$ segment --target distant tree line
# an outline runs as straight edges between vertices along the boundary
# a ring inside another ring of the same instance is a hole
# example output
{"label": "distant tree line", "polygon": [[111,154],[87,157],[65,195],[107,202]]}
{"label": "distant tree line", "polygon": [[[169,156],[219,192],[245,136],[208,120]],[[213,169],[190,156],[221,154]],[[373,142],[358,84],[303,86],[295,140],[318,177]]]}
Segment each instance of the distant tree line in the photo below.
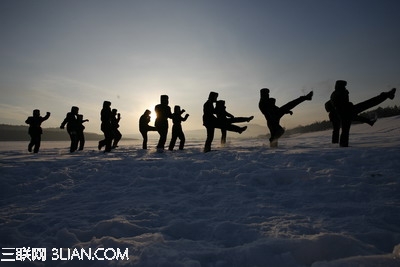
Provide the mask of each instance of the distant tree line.
{"label": "distant tree line", "polygon": [[399,107],[395,105],[394,107],[388,107],[384,108],[380,107],[374,110],[366,112],[360,114],[361,116],[365,116],[369,118],[374,118],[375,116],[378,118],[382,118],[400,115],[400,107]]}
{"label": "distant tree line", "polygon": [[315,122],[311,124],[304,126],[298,126],[292,129],[286,130],[286,134],[289,135],[297,134],[302,133],[312,132],[323,131],[330,129],[332,129],[332,124],[329,120],[325,120],[323,121]]}
{"label": "distant tree line", "polygon": [[[325,121],[315,122],[309,125],[303,126],[299,126],[292,129],[286,130],[287,135],[295,134],[311,132],[322,131],[332,129],[332,123],[328,120],[323,120]],[[379,107],[376,109],[362,113],[360,115],[371,119],[376,118],[382,118],[400,115],[400,108],[396,105],[393,107],[384,107],[386,108]],[[354,122],[355,125],[359,122]]]}
{"label": "distant tree line", "polygon": [[[0,141],[28,141],[30,138],[28,134],[28,126],[20,126],[12,125],[0,124]],[[42,140],[47,141],[64,141],[69,140],[69,136],[66,131],[62,131],[58,128],[46,128],[43,133]],[[102,136],[94,133],[86,133],[85,135],[87,140],[98,140],[102,138]]]}

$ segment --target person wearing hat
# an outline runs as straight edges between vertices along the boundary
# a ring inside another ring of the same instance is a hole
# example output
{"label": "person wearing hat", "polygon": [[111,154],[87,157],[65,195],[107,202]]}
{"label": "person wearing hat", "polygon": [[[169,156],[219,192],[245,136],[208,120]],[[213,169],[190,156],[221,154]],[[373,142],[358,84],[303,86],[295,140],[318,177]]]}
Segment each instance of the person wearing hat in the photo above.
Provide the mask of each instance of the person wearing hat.
{"label": "person wearing hat", "polygon": [[110,152],[111,150],[111,145],[113,137],[111,122],[112,113],[111,106],[111,102],[107,101],[103,101],[103,107],[100,114],[101,116],[101,130],[104,134],[104,139],[100,141],[99,142],[98,149],[101,150],[105,145],[105,152]]}
{"label": "person wearing hat", "polygon": [[40,146],[41,142],[41,136],[43,132],[41,127],[41,123],[46,120],[50,117],[50,112],[47,112],[45,117],[40,116],[40,110],[36,109],[34,110],[33,111],[33,116],[28,117],[26,121],[24,123],[29,124],[29,128],[28,132],[31,138],[30,142],[28,146],[28,151],[32,153],[32,147],[34,153],[38,153],[39,151]]}
{"label": "person wearing hat", "polygon": [[297,98],[280,107],[276,106],[276,99],[269,96],[270,90],[267,88],[262,88],[260,91],[260,95],[259,108],[262,113],[265,117],[267,122],[267,125],[270,131],[270,139],[269,139],[271,147],[277,147],[278,143],[278,139],[285,133],[284,128],[280,124],[280,119],[286,114],[293,115],[292,109],[301,103],[307,100],[309,101],[312,100],[313,93],[312,91],[306,95]]}
{"label": "person wearing hat", "polygon": [[217,122],[217,118],[214,116],[215,112],[214,102],[215,103],[217,103],[218,93],[214,92],[210,92],[209,95],[208,100],[204,103],[203,108],[203,124],[206,128],[207,132],[207,136],[204,148],[204,152],[208,152],[211,151],[211,145],[214,137],[214,133]]}
{"label": "person wearing hat", "polygon": [[71,153],[77,150],[78,148],[78,130],[79,132],[78,126],[79,128],[77,116],[79,111],[79,107],[73,106],[72,108],[71,106],[71,111],[67,113],[65,118],[61,124],[60,129],[64,129],[65,125],[67,125],[67,131],[70,137],[71,142],[70,147],[70,151]]}
{"label": "person wearing hat", "polygon": [[168,126],[168,119],[172,119],[172,114],[171,109],[169,106],[169,97],[166,95],[161,95],[160,100],[160,104],[156,105],[155,108],[156,115],[155,126],[160,136],[157,146],[157,151],[159,152],[163,152],[165,147],[165,145],[167,138],[169,124]]}
{"label": "person wearing hat", "polygon": [[[363,120],[358,114],[366,110],[379,104],[388,99],[394,99],[396,90],[396,87],[387,92],[383,92],[379,95],[365,101],[355,104],[349,101],[349,92],[346,87],[348,82],[344,80],[337,80],[335,84],[335,89],[330,98],[331,103],[331,107],[340,122],[341,131],[339,143],[340,147],[348,147],[349,143],[349,133],[352,121]],[[336,136],[339,134],[338,123],[336,120]]]}
{"label": "person wearing hat", "polygon": [[[333,128],[332,134],[332,138],[331,140],[333,144],[335,144],[339,143],[340,132],[341,124],[341,119],[330,98],[325,104],[325,109],[328,113],[328,116]],[[372,119],[368,119],[370,118],[359,116],[361,115],[355,115],[352,120],[360,122],[370,124],[368,125],[373,126],[377,119],[378,118]],[[342,80],[338,80],[335,85],[335,92],[337,88],[337,90],[340,94],[341,88],[345,88],[347,82]],[[348,95],[348,90],[347,93],[344,93]]]}

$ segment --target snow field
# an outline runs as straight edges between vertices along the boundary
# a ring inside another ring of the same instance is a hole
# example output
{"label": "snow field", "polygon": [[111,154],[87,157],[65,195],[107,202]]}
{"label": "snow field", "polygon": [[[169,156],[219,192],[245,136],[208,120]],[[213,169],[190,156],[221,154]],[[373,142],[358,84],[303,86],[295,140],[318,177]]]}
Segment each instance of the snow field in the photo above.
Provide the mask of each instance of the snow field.
{"label": "snow field", "polygon": [[[43,266],[300,266],[400,266],[400,186],[399,182],[400,164],[400,117],[379,120],[372,129],[360,124],[352,127],[349,148],[339,148],[330,144],[330,132],[311,133],[282,139],[277,149],[269,149],[266,140],[258,139],[245,140],[233,139],[223,148],[218,146],[218,134],[213,145],[216,150],[206,154],[201,153],[203,141],[188,143],[185,150],[159,153],[152,149],[144,151],[138,146],[122,146],[107,155],[92,148],[74,154],[55,148],[43,149],[37,156],[21,150],[3,150],[0,155],[0,246],[5,247],[24,247],[67,248],[117,248],[129,250],[129,261],[46,261]],[[25,263],[11,263],[9,266],[25,266]]]}

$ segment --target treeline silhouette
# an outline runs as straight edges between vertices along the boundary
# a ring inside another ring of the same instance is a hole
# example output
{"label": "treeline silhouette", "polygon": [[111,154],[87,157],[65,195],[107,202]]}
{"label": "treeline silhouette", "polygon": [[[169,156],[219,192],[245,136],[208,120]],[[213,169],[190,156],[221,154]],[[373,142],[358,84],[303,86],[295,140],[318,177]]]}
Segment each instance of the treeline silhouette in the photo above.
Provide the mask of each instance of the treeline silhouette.
{"label": "treeline silhouette", "polygon": [[[29,140],[28,130],[29,126],[18,126],[14,125],[0,124],[0,141],[25,141]],[[62,131],[58,128],[44,128],[42,137],[42,141],[65,141],[70,140],[68,133],[66,131]],[[95,140],[97,141],[102,138],[102,135],[88,132],[89,133],[85,133],[86,140]]]}
{"label": "treeline silhouette", "polygon": [[[332,129],[332,123],[328,120],[324,120],[322,121],[314,122],[314,123],[304,126],[298,126],[292,129],[286,130],[286,132],[287,136],[297,134],[312,132],[323,131]],[[376,118],[382,118],[395,116],[400,115],[400,108],[396,105],[392,107],[389,106],[384,108],[380,107],[376,109],[362,113],[360,115],[371,119]],[[354,124],[359,124],[362,122],[359,122],[355,121]]]}
{"label": "treeline silhouette", "polygon": [[374,110],[366,112],[360,114],[361,116],[365,116],[369,118],[374,118],[376,114],[377,118],[382,118],[400,115],[400,107],[399,107],[395,105],[394,107],[386,107],[384,108],[380,107]]}

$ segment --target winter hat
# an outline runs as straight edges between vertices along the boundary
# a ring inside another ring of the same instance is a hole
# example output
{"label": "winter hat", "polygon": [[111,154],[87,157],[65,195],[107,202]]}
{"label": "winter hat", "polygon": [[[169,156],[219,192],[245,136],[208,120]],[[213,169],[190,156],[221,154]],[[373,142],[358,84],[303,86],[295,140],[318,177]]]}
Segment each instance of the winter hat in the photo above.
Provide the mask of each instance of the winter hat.
{"label": "winter hat", "polygon": [[218,93],[214,92],[210,92],[209,95],[208,99],[214,101],[216,101],[218,97]]}
{"label": "winter hat", "polygon": [[335,84],[335,89],[340,88],[345,88],[347,85],[347,81],[343,80],[337,80]]}
{"label": "winter hat", "polygon": [[160,102],[163,104],[168,104],[169,99],[168,95],[161,95],[160,98]]}
{"label": "winter hat", "polygon": [[267,88],[264,88],[260,89],[260,94],[261,98],[266,98],[264,97],[268,98],[269,96],[270,90]]}

